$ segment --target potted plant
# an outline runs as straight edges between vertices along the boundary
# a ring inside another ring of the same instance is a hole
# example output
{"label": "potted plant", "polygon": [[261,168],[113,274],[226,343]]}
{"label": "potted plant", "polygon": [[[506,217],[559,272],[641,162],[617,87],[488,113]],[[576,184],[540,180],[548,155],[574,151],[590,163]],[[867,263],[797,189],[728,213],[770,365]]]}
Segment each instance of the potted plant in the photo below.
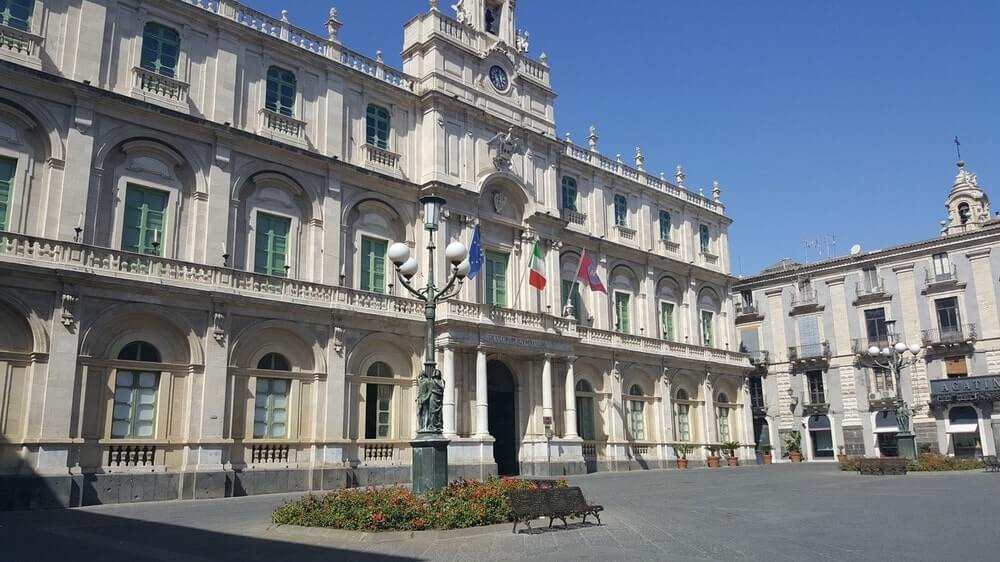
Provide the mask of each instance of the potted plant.
{"label": "potted plant", "polygon": [[837,461],[842,463],[847,462],[847,456],[844,452],[844,447],[845,446],[842,445],[838,446],[838,448]]}
{"label": "potted plant", "polygon": [[760,450],[762,454],[762,461],[764,465],[772,464],[772,452],[773,448],[770,444],[760,445]]}
{"label": "potted plant", "polygon": [[673,447],[675,454],[677,457],[677,469],[688,469],[688,460],[686,456],[687,454],[692,452],[693,448],[690,444],[678,444]]}
{"label": "potted plant", "polygon": [[801,453],[801,433],[798,431],[791,431],[784,439],[785,450],[788,452],[789,459],[794,463],[801,462],[802,458]]}
{"label": "potted plant", "polygon": [[738,441],[728,441],[722,444],[721,449],[725,453],[728,466],[738,466],[739,462],[736,456],[736,451],[740,445]]}
{"label": "potted plant", "polygon": [[708,452],[707,461],[707,465],[709,468],[720,467],[720,458],[718,455],[718,451],[720,447],[717,445],[706,445],[705,448]]}

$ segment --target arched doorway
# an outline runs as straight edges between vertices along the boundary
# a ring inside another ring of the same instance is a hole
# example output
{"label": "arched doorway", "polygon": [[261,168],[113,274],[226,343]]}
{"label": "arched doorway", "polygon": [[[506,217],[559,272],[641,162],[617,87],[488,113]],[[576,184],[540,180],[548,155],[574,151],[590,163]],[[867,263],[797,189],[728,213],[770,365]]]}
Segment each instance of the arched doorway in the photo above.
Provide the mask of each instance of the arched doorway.
{"label": "arched doorway", "polygon": [[489,433],[495,438],[493,449],[499,475],[518,475],[517,439],[515,403],[515,384],[513,375],[509,369],[503,362],[496,360],[490,360],[487,364],[488,418]]}
{"label": "arched doorway", "polygon": [[811,439],[813,459],[820,458],[830,458],[834,457],[831,425],[829,417],[825,415],[814,415],[809,417],[808,422],[808,427]]}

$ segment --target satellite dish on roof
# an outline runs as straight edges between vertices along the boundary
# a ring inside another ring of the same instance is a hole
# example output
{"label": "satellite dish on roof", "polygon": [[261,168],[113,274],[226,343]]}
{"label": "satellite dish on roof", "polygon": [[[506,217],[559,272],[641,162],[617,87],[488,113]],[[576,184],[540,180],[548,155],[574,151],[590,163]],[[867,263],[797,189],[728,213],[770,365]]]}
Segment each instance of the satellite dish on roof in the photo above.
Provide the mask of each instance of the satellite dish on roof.
{"label": "satellite dish on roof", "polygon": [[850,249],[850,255],[852,256],[856,256],[860,254],[861,252],[861,246],[858,244],[854,244]]}

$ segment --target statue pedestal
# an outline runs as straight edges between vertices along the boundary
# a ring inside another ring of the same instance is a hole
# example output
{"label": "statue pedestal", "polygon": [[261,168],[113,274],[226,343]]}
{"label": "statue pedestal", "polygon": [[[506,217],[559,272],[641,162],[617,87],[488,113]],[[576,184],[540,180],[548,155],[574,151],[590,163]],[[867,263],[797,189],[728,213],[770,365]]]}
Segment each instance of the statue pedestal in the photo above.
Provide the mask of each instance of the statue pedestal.
{"label": "statue pedestal", "polygon": [[902,432],[897,434],[898,459],[899,458],[912,460],[917,458],[917,452],[915,442],[915,436],[909,432]]}
{"label": "statue pedestal", "polygon": [[449,440],[436,433],[432,434],[418,434],[418,438],[410,442],[412,455],[411,468],[411,480],[414,493],[421,494],[446,487],[448,483],[448,448]]}

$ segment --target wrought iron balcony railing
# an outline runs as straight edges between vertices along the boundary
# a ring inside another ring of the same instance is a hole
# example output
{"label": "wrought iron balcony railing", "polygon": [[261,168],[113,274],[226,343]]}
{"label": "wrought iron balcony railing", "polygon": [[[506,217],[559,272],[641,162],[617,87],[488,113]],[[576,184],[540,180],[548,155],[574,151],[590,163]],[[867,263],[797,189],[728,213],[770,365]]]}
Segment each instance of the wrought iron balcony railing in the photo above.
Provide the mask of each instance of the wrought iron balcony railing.
{"label": "wrought iron balcony railing", "polygon": [[856,355],[865,354],[870,347],[876,346],[882,349],[893,345],[897,342],[907,340],[900,334],[888,334],[883,336],[872,336],[861,338],[854,338],[852,341],[852,352]]}
{"label": "wrought iron balcony railing", "polygon": [[881,276],[875,279],[862,281],[856,284],[856,297],[858,301],[873,300],[877,300],[885,297],[889,293]]}
{"label": "wrought iron balcony railing", "polygon": [[958,282],[957,281],[957,268],[953,265],[945,271],[938,271],[928,270],[926,273],[926,285],[931,286]]}
{"label": "wrought iron balcony railing", "polygon": [[793,297],[791,303],[792,308],[796,308],[814,306],[818,304],[817,292],[813,289],[808,289],[806,290],[799,290]]}
{"label": "wrought iron balcony railing", "polygon": [[790,361],[828,360],[831,355],[829,344],[826,340],[819,343],[807,344],[796,346],[790,346],[788,349],[788,357]]}
{"label": "wrought iron balcony railing", "polygon": [[755,316],[759,314],[758,308],[755,303],[737,302],[736,301],[735,306],[736,317],[747,316]]}
{"label": "wrought iron balcony railing", "polygon": [[921,334],[921,340],[924,345],[955,344],[962,343],[973,343],[977,338],[976,323],[968,323],[955,326],[946,327],[935,329],[923,330]]}

